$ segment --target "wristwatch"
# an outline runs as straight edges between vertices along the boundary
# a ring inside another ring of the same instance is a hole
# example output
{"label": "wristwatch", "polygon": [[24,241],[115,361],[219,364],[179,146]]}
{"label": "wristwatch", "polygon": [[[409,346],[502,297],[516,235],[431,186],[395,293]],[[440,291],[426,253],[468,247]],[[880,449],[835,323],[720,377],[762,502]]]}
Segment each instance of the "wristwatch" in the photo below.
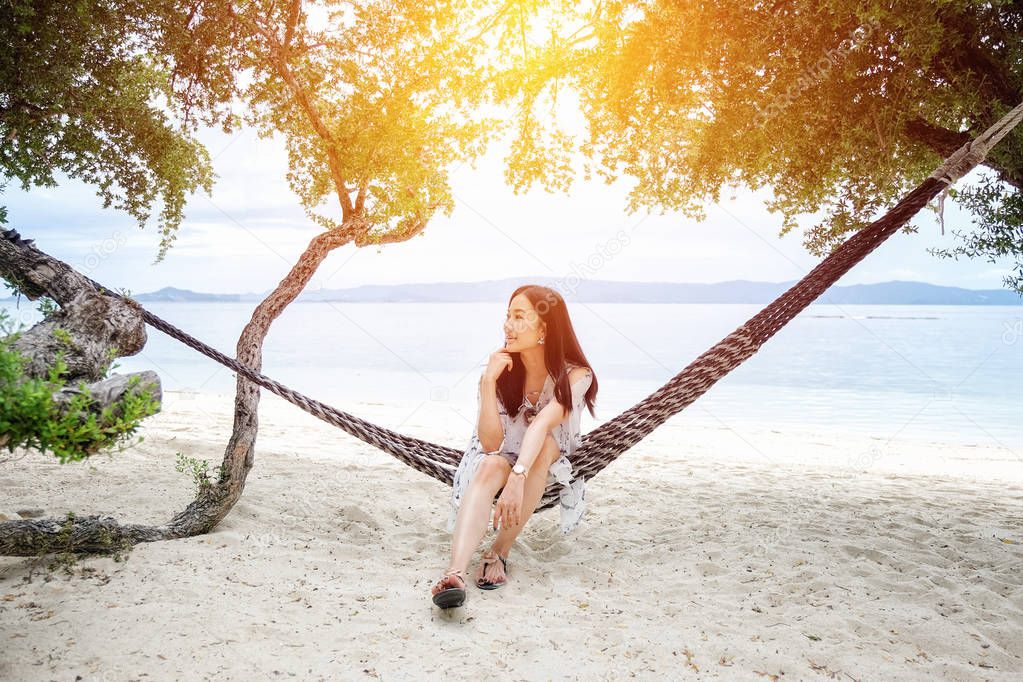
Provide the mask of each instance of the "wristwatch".
{"label": "wristwatch", "polygon": [[520,463],[516,463],[512,468],[512,473],[517,474],[521,474],[519,475],[525,476],[528,470],[529,469]]}

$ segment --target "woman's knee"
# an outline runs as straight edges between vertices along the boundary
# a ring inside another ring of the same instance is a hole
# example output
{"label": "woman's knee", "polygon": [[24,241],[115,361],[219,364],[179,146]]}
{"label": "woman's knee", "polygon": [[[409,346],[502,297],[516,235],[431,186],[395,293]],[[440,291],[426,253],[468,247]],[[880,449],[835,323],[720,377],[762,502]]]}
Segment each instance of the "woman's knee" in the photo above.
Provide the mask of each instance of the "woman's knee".
{"label": "woman's knee", "polygon": [[487,455],[479,464],[474,478],[482,484],[489,486],[497,485],[501,485],[505,482],[510,471],[510,466],[507,460],[501,455]]}

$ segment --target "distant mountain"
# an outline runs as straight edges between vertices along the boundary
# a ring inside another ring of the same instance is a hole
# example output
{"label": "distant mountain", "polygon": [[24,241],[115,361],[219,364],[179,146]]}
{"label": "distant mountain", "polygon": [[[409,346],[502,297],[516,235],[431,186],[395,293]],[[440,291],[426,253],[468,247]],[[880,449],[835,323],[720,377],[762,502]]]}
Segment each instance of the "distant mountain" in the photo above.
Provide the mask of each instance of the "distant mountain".
{"label": "distant mountain", "polygon": [[833,288],[821,296],[820,302],[839,304],[904,304],[929,305],[1023,305],[1023,297],[1014,292],[1006,290],[975,290],[953,287],[939,286],[921,282],[905,281],[892,281],[883,283],[864,285],[853,285]]}
{"label": "distant mountain", "polygon": [[243,300],[243,294],[209,294],[171,287],[165,287],[157,291],[133,296],[138,302],[150,302],[154,301],[167,302],[221,301],[239,302]]}
{"label": "distant mountain", "polygon": [[659,303],[715,302],[750,303],[770,300],[788,287],[787,283],[775,283],[736,281],[711,284],[629,282],[594,280],[571,281],[540,277],[528,277],[475,282],[435,283],[388,285],[369,285],[346,289],[318,290],[306,291],[298,299],[304,301],[378,302],[467,302],[504,301],[514,288],[525,283],[543,284],[555,289],[568,299],[586,302]]}
{"label": "distant mountain", "polygon": [[[545,284],[561,292],[566,299],[584,302],[651,303],[729,303],[762,304],[770,302],[794,283],[793,281],[779,283],[738,280],[715,283],[624,282],[600,280],[568,280],[538,277],[529,277],[477,282],[455,282],[385,285],[364,285],[355,288],[307,290],[298,297],[297,302],[333,301],[338,302],[464,302],[503,301],[515,287],[525,283]],[[975,290],[909,281],[891,281],[877,284],[834,286],[815,302],[837,304],[983,305],[1023,305],[1023,297],[1009,290]],[[139,302],[259,302],[269,293],[215,294],[166,287],[155,292],[134,295]]]}

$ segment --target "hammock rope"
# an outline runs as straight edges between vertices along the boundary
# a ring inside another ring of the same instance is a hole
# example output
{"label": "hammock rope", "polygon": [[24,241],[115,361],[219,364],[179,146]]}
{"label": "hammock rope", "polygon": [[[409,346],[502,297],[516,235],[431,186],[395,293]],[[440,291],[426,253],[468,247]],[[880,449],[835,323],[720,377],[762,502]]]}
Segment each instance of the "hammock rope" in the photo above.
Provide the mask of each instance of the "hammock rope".
{"label": "hammock rope", "polygon": [[[905,224],[933,198],[983,161],[990,149],[1023,120],[1023,102],[987,130],[952,154],[929,176],[881,217],[845,241],[793,286],[742,325],[711,347],[649,396],[583,436],[583,443],[573,454],[573,468],[577,478],[590,479],[671,417],[695,401],[718,381],[754,354],[759,348],[833,284]],[[464,451],[407,436],[379,426],[297,392],[227,356],[132,302],[141,309],[144,320],[150,325],[302,409],[308,413],[397,458],[401,462],[448,485],[453,485],[453,474]],[[552,508],[559,503],[560,483],[551,483],[545,491],[535,511]],[[86,278],[107,295],[128,299],[95,281]]]}

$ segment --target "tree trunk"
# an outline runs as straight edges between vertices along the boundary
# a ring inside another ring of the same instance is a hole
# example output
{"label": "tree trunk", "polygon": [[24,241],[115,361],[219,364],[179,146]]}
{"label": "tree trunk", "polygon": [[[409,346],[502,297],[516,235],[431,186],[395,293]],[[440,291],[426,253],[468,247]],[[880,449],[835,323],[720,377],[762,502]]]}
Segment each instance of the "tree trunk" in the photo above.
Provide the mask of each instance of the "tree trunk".
{"label": "tree trunk", "polygon": [[[248,472],[253,466],[258,422],[259,386],[238,374],[233,431],[225,450],[219,480],[201,489],[197,498],[164,525],[154,526],[121,523],[111,517],[87,516],[64,519],[23,519],[0,523],[0,555],[33,556],[45,551],[103,552],[122,544],[164,540],[197,535],[210,531],[227,515],[242,493]],[[23,241],[12,230],[0,233],[0,272],[17,282],[26,295],[35,298],[46,293],[62,305],[88,293],[87,301],[96,298],[117,301],[121,306],[81,308],[104,317],[80,319],[81,334],[104,333],[119,340],[108,347],[141,349],[145,342],[144,323],[132,324],[133,316],[126,314],[137,302],[99,294],[91,280],[76,272],[68,265],[36,249],[31,240]],[[254,311],[238,340],[235,359],[257,371],[261,371],[262,345],[272,323],[301,292],[330,251],[347,243],[366,229],[360,220],[346,221],[345,229],[327,231],[314,237],[296,264],[278,286]]]}
{"label": "tree trunk", "polygon": [[[929,122],[919,117],[909,120],[905,127],[905,133],[910,139],[923,144],[931,149],[943,158],[947,158],[963,145],[969,142],[974,138],[974,134],[963,132],[955,132]],[[1018,189],[1023,191],[1023,176],[1017,171],[1007,166],[998,163],[990,158],[986,158],[983,164],[996,172],[1000,180]],[[980,129],[987,128],[987,124]]]}

